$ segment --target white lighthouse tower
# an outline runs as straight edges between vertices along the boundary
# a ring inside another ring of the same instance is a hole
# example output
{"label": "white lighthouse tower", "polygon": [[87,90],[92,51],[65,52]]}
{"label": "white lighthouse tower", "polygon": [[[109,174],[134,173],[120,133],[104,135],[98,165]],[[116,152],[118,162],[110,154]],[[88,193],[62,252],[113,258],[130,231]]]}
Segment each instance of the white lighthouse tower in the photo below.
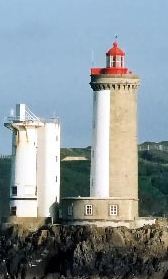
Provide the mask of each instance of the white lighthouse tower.
{"label": "white lighthouse tower", "polygon": [[106,66],[103,68],[91,68],[91,80],[90,84],[93,91],[93,117],[91,163],[90,188],[90,197],[66,197],[62,199],[62,220],[72,224],[88,224],[92,223],[101,226],[119,226],[119,225],[131,227],[135,227],[135,222],[138,218],[138,167],[137,144],[137,90],[139,86],[139,77],[130,71],[125,66],[125,52],[119,48],[118,44],[115,40],[112,47],[106,52]]}
{"label": "white lighthouse tower", "polygon": [[13,132],[12,149],[12,167],[10,193],[10,215],[18,217],[52,217],[50,209],[54,202],[59,202],[60,184],[60,125],[58,119],[43,120],[34,115],[25,104],[16,104],[16,116],[10,117],[8,118],[9,122],[4,125]]}
{"label": "white lighthouse tower", "polygon": [[112,208],[115,208],[116,215],[124,215],[124,211],[130,213],[126,215],[133,219],[138,216],[138,168],[137,145],[137,89],[139,85],[139,77],[128,70],[125,66],[125,52],[118,47],[118,43],[114,41],[112,48],[109,49],[106,54],[106,68],[91,68],[91,86],[93,90],[93,142],[92,147],[91,170],[90,193],[91,197],[107,198],[107,197],[115,199],[122,200],[122,214],[121,207],[117,201]]}

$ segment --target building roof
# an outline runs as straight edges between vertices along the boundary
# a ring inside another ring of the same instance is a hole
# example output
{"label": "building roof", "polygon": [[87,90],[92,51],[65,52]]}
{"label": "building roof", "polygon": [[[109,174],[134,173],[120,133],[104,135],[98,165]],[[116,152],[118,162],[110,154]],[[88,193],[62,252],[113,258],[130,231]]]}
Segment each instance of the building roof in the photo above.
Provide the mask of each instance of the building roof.
{"label": "building roof", "polygon": [[114,42],[113,45],[113,47],[109,49],[106,53],[107,56],[125,56],[125,52],[118,47],[118,43],[116,42]]}

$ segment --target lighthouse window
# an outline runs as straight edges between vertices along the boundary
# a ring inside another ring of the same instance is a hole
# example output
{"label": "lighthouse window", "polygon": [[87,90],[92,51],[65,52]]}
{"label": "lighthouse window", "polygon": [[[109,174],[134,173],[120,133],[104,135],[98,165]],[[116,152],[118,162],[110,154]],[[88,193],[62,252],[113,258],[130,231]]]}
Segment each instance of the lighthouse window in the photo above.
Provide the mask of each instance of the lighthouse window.
{"label": "lighthouse window", "polygon": [[17,196],[17,186],[13,186],[12,189],[12,195]]}
{"label": "lighthouse window", "polygon": [[56,156],[56,162],[58,162],[58,156]]}
{"label": "lighthouse window", "polygon": [[17,208],[18,207],[14,206],[10,208],[10,215],[12,216],[16,216],[16,212]]}
{"label": "lighthouse window", "polygon": [[56,183],[57,181],[57,175],[56,177]]}
{"label": "lighthouse window", "polygon": [[93,205],[85,205],[85,215],[93,215]]}
{"label": "lighthouse window", "polygon": [[117,216],[118,214],[118,205],[110,205],[109,212],[111,216]]}
{"label": "lighthouse window", "polygon": [[73,214],[73,210],[72,206],[68,206],[68,216],[72,216]]}
{"label": "lighthouse window", "polygon": [[63,210],[59,209],[58,214],[60,219],[62,219],[63,216],[62,211]]}
{"label": "lighthouse window", "polygon": [[113,57],[112,63],[112,67],[116,67],[116,57]]}
{"label": "lighthouse window", "polygon": [[121,67],[125,66],[123,64],[123,57],[121,57]]}

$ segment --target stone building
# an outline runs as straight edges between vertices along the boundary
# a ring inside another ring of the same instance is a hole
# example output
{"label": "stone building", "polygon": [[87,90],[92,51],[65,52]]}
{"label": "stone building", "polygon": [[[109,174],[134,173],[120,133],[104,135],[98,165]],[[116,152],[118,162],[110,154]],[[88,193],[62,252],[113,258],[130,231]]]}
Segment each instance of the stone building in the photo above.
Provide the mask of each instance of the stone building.
{"label": "stone building", "polygon": [[91,68],[91,80],[90,84],[93,91],[93,117],[91,163],[90,188],[90,197],[67,197],[62,199],[61,204],[61,217],[63,222],[75,224],[85,224],[89,223],[111,225],[125,225],[129,226],[130,223],[134,223],[138,215],[138,165],[137,142],[137,91],[139,84],[139,77],[131,72],[125,66],[125,52],[119,48],[117,42],[114,42],[112,48],[107,51],[106,56],[106,68]]}

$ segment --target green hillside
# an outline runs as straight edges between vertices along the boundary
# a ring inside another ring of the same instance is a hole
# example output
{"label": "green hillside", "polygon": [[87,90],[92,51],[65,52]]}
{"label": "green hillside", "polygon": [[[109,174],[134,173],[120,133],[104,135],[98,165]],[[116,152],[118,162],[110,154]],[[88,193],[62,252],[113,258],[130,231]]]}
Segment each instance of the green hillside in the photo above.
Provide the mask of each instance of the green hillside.
{"label": "green hillside", "polygon": [[[140,215],[145,216],[151,215],[156,216],[168,216],[168,142],[154,143],[147,142],[139,146],[139,193]],[[61,197],[70,196],[89,196],[90,156],[90,147],[86,148],[62,148],[61,151]],[[0,158],[0,217],[3,211],[4,213],[8,211],[7,203],[3,201],[9,198],[9,192],[10,174],[11,162],[9,158]],[[84,157],[88,159],[83,161],[62,161],[66,156],[75,157]]]}
{"label": "green hillside", "polygon": [[65,161],[61,162],[61,195],[62,197],[69,196],[89,196],[90,170],[90,160],[86,161]]}
{"label": "green hillside", "polygon": [[[154,216],[168,216],[168,151],[157,150],[158,145],[152,142],[151,147],[155,149],[149,150],[139,151],[139,195],[140,215],[143,216],[153,215]],[[86,161],[61,161],[61,196],[87,196],[89,193],[89,186],[90,164],[90,160]],[[68,156],[84,156],[90,159],[90,148],[84,149],[80,149],[76,148],[74,149],[63,149],[63,157]],[[168,142],[161,142],[166,147],[168,146]],[[146,150],[146,145],[142,147]],[[150,141],[146,144],[150,145]],[[157,145],[156,147],[152,147],[155,145]]]}
{"label": "green hillside", "polygon": [[9,203],[7,202],[5,202],[9,200],[9,189],[10,181],[11,163],[11,159],[7,157],[0,157],[0,217],[3,216],[8,215],[9,208],[8,205]]}
{"label": "green hillside", "polygon": [[139,187],[140,209],[140,213],[143,215],[168,216],[168,152],[156,150],[150,150],[148,151],[139,151]]}

